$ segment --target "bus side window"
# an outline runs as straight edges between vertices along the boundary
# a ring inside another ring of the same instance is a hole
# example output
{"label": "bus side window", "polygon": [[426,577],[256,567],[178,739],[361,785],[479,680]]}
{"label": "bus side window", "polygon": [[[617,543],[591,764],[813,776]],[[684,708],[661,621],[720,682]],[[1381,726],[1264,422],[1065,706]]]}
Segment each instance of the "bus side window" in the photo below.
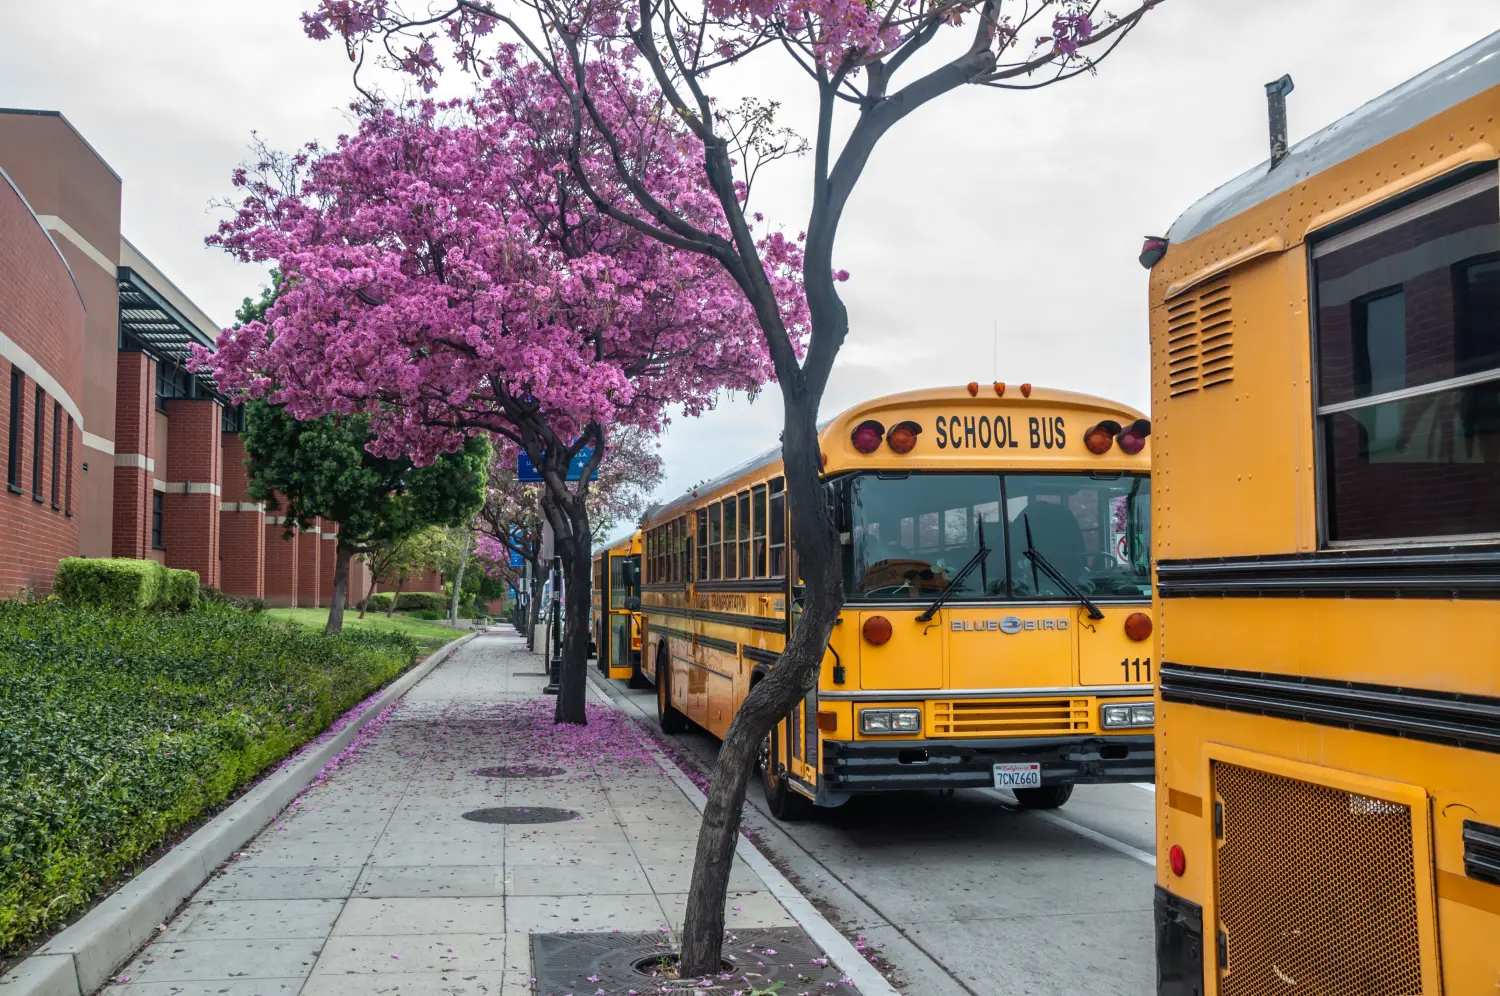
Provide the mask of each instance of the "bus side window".
{"label": "bus side window", "polygon": [[769,551],[770,559],[769,576],[775,578],[785,577],[786,571],[786,516],[784,486],[784,478],[776,478],[769,483]]}
{"label": "bus side window", "polygon": [[722,507],[719,503],[715,503],[708,508],[708,542],[709,572],[708,577],[712,580],[723,580],[723,565],[721,545],[722,539],[722,532],[721,521]]}
{"label": "bus side window", "polygon": [[753,578],[755,574],[751,557],[751,502],[749,492],[743,492],[738,496],[739,504],[739,521],[738,525],[739,545],[739,576],[743,579]]}
{"label": "bus side window", "polygon": [[723,514],[723,539],[724,579],[733,580],[739,577],[737,566],[736,542],[737,530],[737,500],[733,495],[722,502]]}
{"label": "bus side window", "polygon": [[752,550],[751,554],[755,577],[764,578],[768,576],[767,571],[767,486],[761,485],[752,489],[751,501],[753,511]]}

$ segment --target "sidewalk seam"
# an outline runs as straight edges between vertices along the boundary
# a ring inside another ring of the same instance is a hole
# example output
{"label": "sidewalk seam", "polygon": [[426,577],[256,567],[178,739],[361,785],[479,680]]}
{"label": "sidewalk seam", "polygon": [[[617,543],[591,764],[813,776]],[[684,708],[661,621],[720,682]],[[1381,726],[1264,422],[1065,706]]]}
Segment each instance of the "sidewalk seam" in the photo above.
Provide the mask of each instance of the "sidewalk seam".
{"label": "sidewalk seam", "polygon": [[[736,843],[736,853],[759,877],[773,896],[794,920],[853,983],[861,996],[901,996],[898,990],[865,959],[854,946],[770,861],[748,838],[740,833]],[[706,809],[707,797],[660,748],[648,734],[644,739],[647,748],[660,768],[701,814]],[[626,712],[601,684],[605,681],[591,667],[587,672],[590,690],[613,709]]]}
{"label": "sidewalk seam", "polygon": [[480,635],[474,631],[454,639],[387,686],[381,697],[336,735],[293,764],[272,773],[188,837],[134,877],[0,978],[0,991],[6,996],[83,996],[104,984],[156,934],[155,928],[211,878],[218,865],[267,827],[369,721],[404,695],[462,645]]}

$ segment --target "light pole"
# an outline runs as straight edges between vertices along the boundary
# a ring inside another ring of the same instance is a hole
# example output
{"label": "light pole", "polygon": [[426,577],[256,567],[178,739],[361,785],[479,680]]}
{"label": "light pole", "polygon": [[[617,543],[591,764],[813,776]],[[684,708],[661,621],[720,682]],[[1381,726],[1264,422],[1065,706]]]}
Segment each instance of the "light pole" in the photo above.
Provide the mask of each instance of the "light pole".
{"label": "light pole", "polygon": [[549,682],[543,689],[544,694],[555,695],[560,693],[560,679],[562,663],[561,644],[561,593],[562,573],[560,556],[554,555],[551,568],[552,576],[552,596],[551,600]]}

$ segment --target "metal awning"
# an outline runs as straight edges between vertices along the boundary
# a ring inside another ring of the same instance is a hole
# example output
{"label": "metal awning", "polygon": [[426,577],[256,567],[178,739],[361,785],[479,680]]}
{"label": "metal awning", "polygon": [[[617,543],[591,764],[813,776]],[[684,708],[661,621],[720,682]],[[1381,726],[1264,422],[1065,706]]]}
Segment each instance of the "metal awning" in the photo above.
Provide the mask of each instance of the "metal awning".
{"label": "metal awning", "polygon": [[160,360],[183,362],[191,355],[190,347],[195,344],[213,348],[215,343],[214,330],[201,329],[161,295],[134,270],[128,267],[118,267],[120,329],[123,337],[127,334]]}

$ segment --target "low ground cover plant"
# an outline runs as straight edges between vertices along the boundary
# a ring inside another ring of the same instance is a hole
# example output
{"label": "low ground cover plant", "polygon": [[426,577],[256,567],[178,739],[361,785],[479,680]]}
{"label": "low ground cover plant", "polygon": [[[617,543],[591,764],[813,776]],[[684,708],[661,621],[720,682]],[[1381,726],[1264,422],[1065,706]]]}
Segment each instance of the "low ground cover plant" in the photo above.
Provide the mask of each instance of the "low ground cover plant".
{"label": "low ground cover plant", "polygon": [[218,805],[255,776],[325,729],[333,719],[410,666],[416,657],[416,641],[400,633],[349,632],[334,638],[225,605],[209,604],[178,614],[76,607],[51,599],[35,604],[0,601],[0,955],[20,953],[27,941],[64,921],[179,829]]}

